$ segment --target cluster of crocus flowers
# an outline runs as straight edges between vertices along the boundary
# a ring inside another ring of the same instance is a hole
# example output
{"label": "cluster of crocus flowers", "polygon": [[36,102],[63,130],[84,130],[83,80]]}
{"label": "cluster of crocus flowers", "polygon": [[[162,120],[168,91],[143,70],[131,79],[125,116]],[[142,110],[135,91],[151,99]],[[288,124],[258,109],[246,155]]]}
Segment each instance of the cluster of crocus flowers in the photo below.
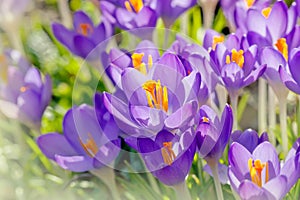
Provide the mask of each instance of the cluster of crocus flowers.
{"label": "cluster of crocus flowers", "polygon": [[47,75],[43,78],[39,70],[29,64],[26,60],[19,52],[14,50],[10,50],[4,54],[0,55],[1,77],[0,86],[0,97],[1,111],[9,117],[18,119],[25,124],[30,127],[36,130],[39,130],[41,123],[41,119],[43,114],[51,99],[52,91],[52,83],[49,75]]}
{"label": "cluster of crocus flowers", "polygon": [[[121,139],[141,156],[148,171],[163,184],[176,187],[185,183],[196,154],[207,163],[213,175],[218,199],[223,200],[222,189],[220,183],[220,159],[228,159],[224,154],[227,144],[229,148],[228,157],[229,166],[222,165],[227,171],[226,175],[233,190],[243,199],[282,199],[300,177],[300,148],[298,139],[286,157],[282,166],[274,146],[269,142],[266,132],[260,136],[252,128],[244,131],[238,130],[237,115],[238,98],[243,89],[261,78],[265,78],[274,90],[279,99],[286,98],[289,89],[300,95],[300,79],[297,72],[297,66],[300,61],[299,44],[299,28],[296,24],[297,16],[297,4],[292,4],[290,8],[282,1],[278,1],[272,5],[269,0],[247,0],[225,1],[220,1],[227,16],[237,31],[226,36],[209,29],[204,36],[203,46],[191,43],[178,35],[170,47],[162,52],[149,38],[148,31],[140,30],[133,33],[148,39],[142,40],[133,50],[111,48],[104,52],[95,51],[90,58],[101,59],[107,74],[115,86],[115,91],[95,95],[94,107],[85,104],[71,108],[64,117],[63,126],[63,133],[50,133],[42,135],[37,139],[37,143],[44,154],[64,169],[77,172],[89,171],[96,174],[107,166],[112,166],[122,147]],[[182,2],[174,0],[162,1],[126,0],[124,1],[103,1],[99,3],[103,18],[102,22],[96,26],[84,11],[77,11],[74,15],[74,30],[69,30],[57,23],[52,26],[55,37],[74,54],[85,58],[102,42],[112,35],[115,27],[125,30],[155,26],[159,16],[169,29],[177,17],[197,2],[192,0]],[[25,81],[18,87],[17,98],[32,89],[41,93],[42,109],[34,119],[40,120],[42,111],[49,100],[49,77],[43,83],[37,70],[32,68],[19,76]],[[224,87],[229,94],[231,106],[218,96],[217,85]],[[22,101],[21,109],[31,114],[32,108]],[[282,140],[283,151],[287,152],[287,140]],[[280,121],[286,121],[284,115],[280,115]],[[281,131],[287,131],[283,122]],[[15,88],[3,91],[14,92]],[[12,77],[8,76],[8,84]],[[6,96],[13,95],[7,92]]]}

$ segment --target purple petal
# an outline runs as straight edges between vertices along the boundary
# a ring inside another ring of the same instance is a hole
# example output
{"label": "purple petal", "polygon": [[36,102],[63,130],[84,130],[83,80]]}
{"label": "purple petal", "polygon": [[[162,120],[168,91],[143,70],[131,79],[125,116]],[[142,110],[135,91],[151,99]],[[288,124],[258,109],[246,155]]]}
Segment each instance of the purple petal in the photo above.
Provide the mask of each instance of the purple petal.
{"label": "purple petal", "polygon": [[280,1],[277,1],[272,8],[272,10],[267,20],[267,24],[268,30],[269,30],[272,37],[273,41],[276,41],[283,36],[286,31],[287,25],[288,16],[287,13],[287,6],[284,2]]}
{"label": "purple petal", "polygon": [[197,111],[197,106],[198,108],[197,102],[193,101],[183,105],[180,109],[177,110],[168,117],[164,122],[165,126],[171,129],[175,129],[185,125],[186,124],[192,119]]}
{"label": "purple petal", "polygon": [[253,157],[252,156],[248,150],[245,147],[238,143],[234,142],[230,147],[228,155],[229,165],[230,165],[232,170],[233,170],[244,177],[249,173],[248,160]]}
{"label": "purple petal", "polygon": [[281,175],[267,182],[263,187],[264,190],[271,194],[271,198],[272,196],[274,199],[282,199],[288,191],[286,187],[287,183],[287,177]]}
{"label": "purple petal", "polygon": [[76,35],[74,38],[74,48],[76,49],[77,55],[83,58],[89,57],[87,58],[93,58],[93,54],[89,55],[95,48],[96,47],[94,43],[88,38],[84,36],[80,35]]}
{"label": "purple petal", "polygon": [[294,79],[298,84],[299,86],[300,82],[299,67],[298,68],[300,61],[300,49],[295,52],[297,53],[294,53],[292,58],[291,59],[289,63],[289,67],[290,71],[291,74]]}
{"label": "purple petal", "polygon": [[42,152],[50,159],[54,160],[55,159],[55,155],[69,156],[78,155],[78,154],[66,139],[62,134],[54,133],[50,133],[48,134],[42,135],[37,138],[37,143]]}
{"label": "purple petal", "polygon": [[56,161],[58,165],[64,169],[76,172],[83,172],[88,171],[92,169],[94,169],[93,160],[91,157],[79,156],[67,156],[55,155],[55,161]]}
{"label": "purple petal", "polygon": [[266,29],[267,23],[266,25],[266,20],[259,10],[254,9],[250,9],[247,14],[247,25],[248,31],[252,31],[257,33],[262,36],[266,36]]}
{"label": "purple petal", "polygon": [[135,22],[138,28],[141,27],[155,27],[157,18],[156,13],[154,10],[149,7],[145,6],[144,6],[140,12],[139,12],[135,18],[136,19]]}
{"label": "purple petal", "polygon": [[288,11],[287,15],[288,13],[287,28],[286,33],[290,33],[295,26],[297,21],[297,7],[296,3],[292,3],[292,4],[288,10]]}
{"label": "purple petal", "polygon": [[291,75],[287,73],[285,69],[284,69],[281,65],[279,69],[280,77],[282,81],[286,86],[289,89],[294,92],[298,94],[300,94],[300,87],[291,76]]}
{"label": "purple petal", "polygon": [[148,40],[143,40],[143,41],[139,43],[137,47],[135,48],[135,52],[138,53],[144,53],[143,62],[146,64],[148,64],[148,58],[151,54],[153,61],[154,64],[160,57],[158,50],[154,43]]}
{"label": "purple petal", "polygon": [[261,200],[263,199],[267,199],[267,197],[263,189],[262,189],[252,182],[247,180],[245,180],[245,181],[241,183],[238,189],[238,192],[242,200],[243,199],[252,200],[257,199]]}
{"label": "purple petal", "polygon": [[76,54],[77,54],[77,52],[74,46],[74,36],[77,34],[67,29],[62,25],[57,23],[53,23],[52,26],[52,28],[54,35],[58,41],[62,43],[64,45],[71,51]]}
{"label": "purple petal", "polygon": [[97,166],[99,167],[102,165],[106,165],[106,166],[112,163],[116,158],[118,156],[121,149],[120,150],[121,141],[120,139],[116,139],[118,140],[110,141],[100,147],[98,152],[95,156],[95,159],[101,163],[102,164]]}

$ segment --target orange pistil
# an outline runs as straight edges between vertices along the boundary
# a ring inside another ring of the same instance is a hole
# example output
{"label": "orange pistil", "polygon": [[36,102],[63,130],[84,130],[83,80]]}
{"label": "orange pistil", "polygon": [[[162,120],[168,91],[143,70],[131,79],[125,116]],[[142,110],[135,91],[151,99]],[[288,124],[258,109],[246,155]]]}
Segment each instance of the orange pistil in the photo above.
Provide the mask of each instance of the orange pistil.
{"label": "orange pistil", "polygon": [[145,82],[142,87],[146,92],[147,99],[149,107],[154,108],[161,109],[165,111],[166,112],[168,112],[168,92],[166,86],[162,87],[159,79],[158,81],[148,80],[150,81]]}
{"label": "orange pistil", "polygon": [[[133,53],[131,57],[132,58],[132,62],[135,69],[136,69],[142,73],[146,75],[147,74],[147,70],[146,65],[143,61],[142,63],[143,56],[144,58],[144,53]],[[151,68],[153,64],[153,59],[151,55],[148,55],[148,69],[152,69]]]}
{"label": "orange pistil", "polygon": [[218,44],[223,42],[224,40],[224,36],[220,35],[221,36],[215,36],[213,37],[212,50],[215,50],[217,45]]}
{"label": "orange pistil", "polygon": [[173,150],[172,149],[172,142],[164,142],[163,145],[164,146],[161,150],[162,156],[165,163],[165,164],[170,165],[172,164],[176,157],[176,156]]}
{"label": "orange pistil", "polygon": [[125,7],[129,12],[133,12],[133,10],[137,13],[143,8],[144,4],[143,5],[143,0],[128,0],[130,1],[125,1]]}
{"label": "orange pistil", "polygon": [[262,15],[267,19],[269,16],[272,9],[269,7],[265,8],[262,10]]}
{"label": "orange pistil", "polygon": [[288,46],[286,42],[286,39],[285,38],[281,38],[279,39],[278,39],[276,44],[275,45],[277,48],[280,53],[281,51],[281,53],[287,62],[288,58]]}
{"label": "orange pistil", "polygon": [[234,49],[232,50],[231,59],[229,55],[226,56],[226,64],[231,64],[229,63],[234,62],[241,68],[243,68],[244,62],[244,51],[242,50],[236,51],[238,50]]}
{"label": "orange pistil", "polygon": [[259,186],[260,187],[262,187],[262,172],[265,167],[265,183],[269,181],[269,174],[268,163],[263,163],[259,160],[255,160],[253,163],[253,159],[250,158],[248,161],[248,165],[252,182]]}
{"label": "orange pistil", "polygon": [[87,138],[86,143],[82,143],[84,142],[79,138],[81,146],[82,146],[85,151],[90,157],[94,157],[97,153],[99,148],[98,147],[95,141],[90,133],[88,135],[88,140]]}
{"label": "orange pistil", "polygon": [[245,2],[248,8],[251,8],[255,1],[256,0],[245,0]]}
{"label": "orange pistil", "polygon": [[86,36],[90,35],[93,31],[93,29],[91,25],[86,23],[82,23],[79,25],[80,27],[78,31],[80,33],[85,36]]}

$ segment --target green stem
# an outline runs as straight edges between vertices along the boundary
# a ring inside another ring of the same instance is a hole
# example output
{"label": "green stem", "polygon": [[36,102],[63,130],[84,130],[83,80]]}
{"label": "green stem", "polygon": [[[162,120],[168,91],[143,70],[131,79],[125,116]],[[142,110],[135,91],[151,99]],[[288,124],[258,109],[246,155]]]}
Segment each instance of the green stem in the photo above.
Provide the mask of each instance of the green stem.
{"label": "green stem", "polygon": [[274,130],[276,126],[276,107],[275,98],[275,94],[270,85],[268,88],[268,116],[269,122],[268,133],[270,142],[271,142],[274,146],[276,142],[275,133],[274,135]]}
{"label": "green stem", "polygon": [[230,94],[231,108],[232,106],[233,116],[234,118],[233,129],[232,129],[233,131],[238,129],[238,120],[237,115],[238,117],[237,112],[238,96],[237,94]]}
{"label": "green stem", "polygon": [[121,200],[116,184],[115,180],[115,176],[114,171],[112,168],[108,167],[104,167],[100,169],[95,169],[90,171],[93,175],[97,176],[109,189],[113,198],[113,200]]}
{"label": "green stem", "polygon": [[280,125],[281,131],[282,143],[283,151],[284,155],[287,155],[288,151],[288,143],[287,126],[287,102],[286,98],[279,98],[280,117]]}
{"label": "green stem", "polygon": [[267,127],[267,120],[266,116],[267,108],[266,104],[267,98],[267,87],[266,82],[265,80],[261,78],[258,83],[258,125],[259,133],[266,131]]}
{"label": "green stem", "polygon": [[186,185],[185,181],[183,182],[173,186],[174,189],[176,193],[177,197],[178,200],[191,200],[191,196],[189,191]]}
{"label": "green stem", "polygon": [[224,200],[223,195],[221,184],[219,179],[218,168],[218,162],[212,162],[214,163],[209,163],[209,165],[212,171],[214,182],[215,187],[217,195],[217,199],[220,200]]}

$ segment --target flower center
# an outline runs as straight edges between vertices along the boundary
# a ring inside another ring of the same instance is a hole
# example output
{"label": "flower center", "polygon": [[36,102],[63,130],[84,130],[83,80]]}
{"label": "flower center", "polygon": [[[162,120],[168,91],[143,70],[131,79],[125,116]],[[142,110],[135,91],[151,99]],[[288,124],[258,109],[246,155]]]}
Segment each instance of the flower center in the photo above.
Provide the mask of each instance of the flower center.
{"label": "flower center", "polygon": [[129,12],[133,12],[133,8],[136,13],[137,13],[143,8],[144,4],[143,5],[143,0],[129,0],[124,2],[125,6],[125,7]]}
{"label": "flower center", "polygon": [[209,118],[205,117],[202,117],[201,120],[202,123],[209,123],[210,122]]}
{"label": "flower center", "polygon": [[272,9],[269,7],[265,8],[262,10],[262,15],[267,19],[269,16]]}
{"label": "flower center", "polygon": [[79,138],[81,146],[82,146],[85,151],[90,157],[94,157],[97,153],[99,148],[98,147],[95,141],[90,133],[88,133],[88,138],[85,143]]}
{"label": "flower center", "polygon": [[28,86],[23,86],[21,87],[20,87],[19,91],[22,93],[26,92],[29,88]]}
{"label": "flower center", "polygon": [[259,160],[258,159],[254,161],[251,157],[248,161],[248,165],[252,182],[259,186],[260,187],[262,187],[262,172],[265,167],[265,182],[266,184],[269,180],[269,174],[268,163],[263,163]]}
{"label": "flower center", "polygon": [[245,0],[245,2],[248,8],[251,8],[256,0]]}
{"label": "flower center", "polygon": [[85,23],[82,23],[78,26],[80,27],[78,31],[78,33],[80,33],[85,36],[86,36],[90,35],[93,31],[93,27],[89,24]]}
{"label": "flower center", "polygon": [[224,36],[220,35],[221,36],[214,36],[213,38],[212,49],[215,50],[217,45],[218,44],[223,42],[224,40]]}
{"label": "flower center", "polygon": [[[133,53],[131,57],[132,58],[132,62],[135,69],[136,69],[142,73],[146,75],[147,74],[147,70],[146,65],[143,61],[142,63],[143,56],[144,58],[144,53]],[[151,69],[153,65],[153,59],[151,55],[148,55],[148,69]]]}
{"label": "flower center", "polygon": [[159,79],[158,81],[148,80],[150,81],[145,82],[142,87],[146,92],[147,99],[149,107],[154,108],[161,109],[165,111],[166,112],[168,112],[168,93],[167,88],[166,86],[162,87]]}
{"label": "flower center", "polygon": [[276,44],[275,45],[277,48],[280,53],[281,51],[281,53],[286,60],[287,62],[288,58],[288,46],[286,42],[286,39],[285,38],[281,38],[279,39],[278,39]]}
{"label": "flower center", "polygon": [[176,156],[173,150],[172,149],[172,142],[164,142],[163,144],[163,148],[161,150],[162,156],[165,164],[170,165],[172,164],[176,157]]}
{"label": "flower center", "polygon": [[230,55],[227,55],[226,58],[226,64],[231,64],[229,63],[234,62],[241,68],[243,68],[244,62],[244,51],[242,50],[236,51],[238,50],[234,49],[230,52],[232,52],[231,54],[231,58]]}

